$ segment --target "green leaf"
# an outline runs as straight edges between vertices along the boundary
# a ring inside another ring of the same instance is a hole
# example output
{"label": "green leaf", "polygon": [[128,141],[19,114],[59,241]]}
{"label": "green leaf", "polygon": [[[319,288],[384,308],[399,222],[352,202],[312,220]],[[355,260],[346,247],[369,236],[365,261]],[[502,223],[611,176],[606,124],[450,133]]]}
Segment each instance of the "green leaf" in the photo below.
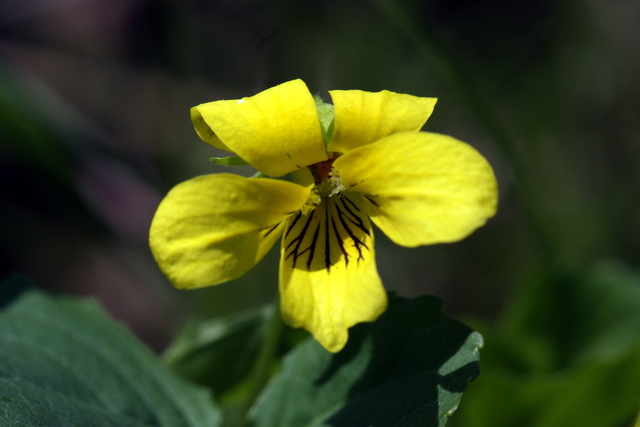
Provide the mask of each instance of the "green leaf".
{"label": "green leaf", "polygon": [[249,373],[254,362],[260,346],[266,322],[273,310],[272,306],[255,311],[241,313],[225,317],[217,318],[190,325],[182,332],[166,351],[164,357],[174,370],[191,380],[207,386],[215,390],[217,394],[223,393],[243,380]]}
{"label": "green leaf", "polygon": [[219,426],[220,417],[209,393],[187,383],[173,374],[159,362],[155,355],[132,336],[126,329],[107,318],[95,303],[60,297],[51,297],[39,292],[29,292],[0,314],[0,426],[72,426],[95,427],[160,426],[172,427]]}
{"label": "green leaf", "polygon": [[482,337],[466,326],[449,318],[442,313],[443,302],[435,297],[420,297],[410,301],[391,295],[388,311],[374,323],[360,324],[351,329],[348,345],[338,354],[327,353],[315,340],[309,340],[296,348],[285,358],[281,372],[275,377],[263,393],[251,414],[252,425],[256,427],[369,426],[377,427],[392,426],[444,426],[448,417],[457,407],[468,382],[479,374],[478,351],[482,344]]}
{"label": "green leaf", "polygon": [[250,165],[245,160],[238,156],[229,156],[227,157],[211,157],[209,160],[214,163],[225,166],[245,166]]}
{"label": "green leaf", "polygon": [[[218,397],[231,390],[246,379],[254,365],[274,308],[271,304],[264,307],[188,324],[164,353],[163,357],[173,370],[192,381],[213,389]],[[278,345],[278,355],[282,356],[310,335],[303,329],[294,329],[283,324]]]}
{"label": "green leaf", "polygon": [[[195,382],[206,386],[213,390],[217,396],[226,426],[241,425],[247,411],[266,381],[279,367],[281,357],[310,335],[303,329],[293,329],[283,324],[278,310],[274,310],[274,305],[193,323],[187,326],[167,350],[164,357],[174,371]],[[273,339],[274,331],[277,338],[269,349],[264,348],[266,341]]]}

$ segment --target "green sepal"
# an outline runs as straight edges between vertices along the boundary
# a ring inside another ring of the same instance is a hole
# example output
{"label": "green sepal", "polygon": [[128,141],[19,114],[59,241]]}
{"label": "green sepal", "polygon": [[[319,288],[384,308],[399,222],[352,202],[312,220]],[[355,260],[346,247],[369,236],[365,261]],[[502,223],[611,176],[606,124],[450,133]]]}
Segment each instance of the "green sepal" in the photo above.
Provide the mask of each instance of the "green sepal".
{"label": "green sepal", "polygon": [[335,111],[333,104],[328,103],[324,103],[322,99],[319,95],[314,95],[314,99],[318,113],[319,120],[321,124],[323,136],[323,139],[326,146],[330,142],[333,136],[334,127]]}
{"label": "green sepal", "polygon": [[230,156],[228,157],[213,157],[209,159],[213,163],[225,166],[245,166],[249,165],[245,160],[238,156]]}

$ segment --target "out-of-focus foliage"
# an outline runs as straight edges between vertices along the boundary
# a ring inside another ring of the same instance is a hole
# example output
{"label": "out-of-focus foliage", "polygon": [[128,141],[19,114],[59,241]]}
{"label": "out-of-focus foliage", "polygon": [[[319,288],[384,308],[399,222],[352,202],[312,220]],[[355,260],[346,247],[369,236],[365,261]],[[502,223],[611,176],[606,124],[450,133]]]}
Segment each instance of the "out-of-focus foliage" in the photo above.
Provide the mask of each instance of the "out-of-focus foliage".
{"label": "out-of-focus foliage", "polygon": [[520,291],[511,303],[497,328],[484,330],[486,349],[482,353],[482,375],[467,394],[461,408],[460,425],[467,426],[508,427],[516,425],[539,427],[575,425],[596,426],[629,426],[637,410],[640,391],[640,275],[613,261],[599,263],[577,274],[560,274],[556,272],[538,273],[524,280]]}

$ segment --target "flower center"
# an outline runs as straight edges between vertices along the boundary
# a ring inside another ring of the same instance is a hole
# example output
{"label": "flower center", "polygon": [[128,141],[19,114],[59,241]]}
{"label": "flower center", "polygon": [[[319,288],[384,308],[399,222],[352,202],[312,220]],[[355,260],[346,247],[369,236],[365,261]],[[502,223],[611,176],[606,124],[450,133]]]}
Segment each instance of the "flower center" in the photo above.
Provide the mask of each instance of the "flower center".
{"label": "flower center", "polygon": [[346,190],[346,188],[342,182],[336,170],[333,169],[333,162],[341,155],[338,153],[333,153],[327,160],[313,164],[309,168],[314,176],[315,184],[314,190],[319,196],[326,197],[330,197],[338,194]]}
{"label": "flower center", "polygon": [[321,183],[329,178],[333,167],[333,163],[337,157],[337,154],[328,159],[314,164],[309,167],[314,177],[316,185]]}

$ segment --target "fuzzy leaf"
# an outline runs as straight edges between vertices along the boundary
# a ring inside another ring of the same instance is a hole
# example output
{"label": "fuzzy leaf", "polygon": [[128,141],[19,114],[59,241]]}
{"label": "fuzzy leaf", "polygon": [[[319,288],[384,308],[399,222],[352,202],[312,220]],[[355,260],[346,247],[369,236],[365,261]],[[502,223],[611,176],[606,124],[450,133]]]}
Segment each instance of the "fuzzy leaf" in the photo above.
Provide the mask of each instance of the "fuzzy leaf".
{"label": "fuzzy leaf", "polygon": [[155,355],[124,328],[106,317],[96,303],[63,297],[52,297],[36,291],[26,294],[0,314],[0,426],[110,426],[119,427],[136,426],[187,427],[220,425],[220,417],[209,393],[178,378],[159,362]]}

